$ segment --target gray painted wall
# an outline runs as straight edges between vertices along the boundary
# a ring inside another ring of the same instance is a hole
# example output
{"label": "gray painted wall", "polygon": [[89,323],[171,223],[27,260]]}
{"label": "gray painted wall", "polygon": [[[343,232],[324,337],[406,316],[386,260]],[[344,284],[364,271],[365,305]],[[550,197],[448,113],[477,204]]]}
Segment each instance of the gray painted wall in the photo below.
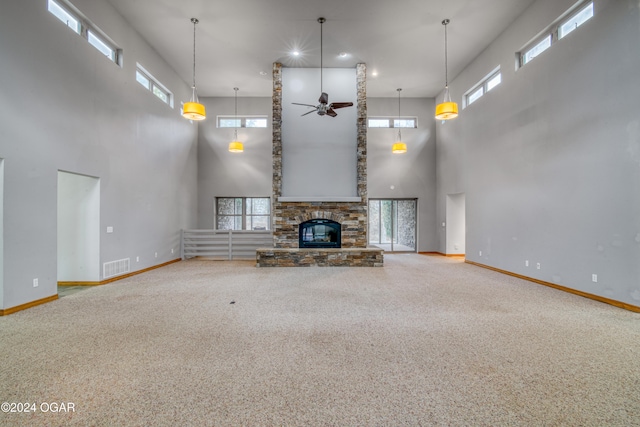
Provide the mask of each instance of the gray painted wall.
{"label": "gray painted wall", "polygon": [[[518,71],[514,70],[514,53],[571,6],[575,0],[538,0],[451,83],[452,94],[460,104],[463,93],[499,64],[503,74],[502,84],[462,112],[458,119],[437,125],[438,221],[444,221],[447,194],[466,193],[466,259],[519,274],[635,305],[640,305],[640,88],[638,83],[640,28],[638,1],[595,0],[595,17]],[[446,249],[444,230],[440,230],[439,251]],[[598,274],[598,283],[592,282],[592,274]]]}
{"label": "gray painted wall", "polygon": [[234,138],[234,128],[216,128],[216,115],[234,115],[234,98],[200,98],[206,107],[208,119],[199,123],[198,152],[198,227],[204,229],[214,228],[214,202],[216,197],[272,197],[272,158],[271,97],[241,97],[242,88],[238,89],[238,115],[268,115],[268,128],[238,128],[238,139],[243,142],[245,151],[241,153],[230,153],[227,146]]}
{"label": "gray painted wall", "polygon": [[[418,252],[428,252],[437,250],[436,217],[436,206],[434,202],[436,193],[436,127],[433,117],[435,106],[434,99],[414,98],[404,98],[408,91],[403,90],[401,105],[401,116],[418,116],[418,129],[402,129],[402,139],[407,145],[407,153],[401,155],[392,153],[391,148],[397,137],[397,129],[368,129],[367,138],[368,164],[368,198],[418,198]],[[389,116],[393,117],[398,115],[398,98],[367,98],[368,116]]]}
{"label": "gray painted wall", "polygon": [[357,185],[357,82],[355,69],[339,69],[331,68],[323,70],[323,91],[329,95],[329,102],[353,102],[353,106],[335,110],[337,117],[319,116],[316,112],[302,116],[311,108],[292,104],[293,102],[314,105],[318,105],[321,92],[320,87],[320,69],[306,68],[283,68],[282,73],[282,196],[326,196],[353,197],[358,196]]}
{"label": "gray painted wall", "polygon": [[[418,239],[419,251],[435,251],[437,246],[437,235],[435,231],[436,207],[434,203],[436,186],[435,171],[435,124],[433,118],[434,100],[409,98],[402,101],[403,115],[416,115],[419,121],[419,129],[403,129],[403,138],[408,144],[409,152],[403,156],[392,155],[391,149],[396,133],[390,129],[369,129],[368,134],[368,191],[371,198],[419,198]],[[241,154],[228,153],[227,148],[233,136],[233,129],[216,129],[215,116],[233,114],[235,101],[231,98],[201,98],[207,109],[208,119],[200,123],[198,151],[198,183],[199,189],[198,228],[213,228],[215,197],[236,196],[245,197],[270,196],[272,192],[272,176],[271,129],[239,129],[239,136],[245,145],[245,152]],[[269,114],[269,127],[271,118],[271,98],[248,98],[238,97],[238,114]],[[397,99],[369,98],[367,102],[370,115],[391,116],[397,115]],[[330,119],[316,116],[318,120]],[[389,189],[394,184],[394,190]]]}
{"label": "gray painted wall", "polygon": [[[4,158],[4,266],[3,307],[8,308],[57,294],[57,172],[61,170],[101,178],[100,263],[130,257],[133,271],[159,264],[179,257],[179,229],[195,227],[197,202],[196,149],[197,127],[180,117],[180,101],[189,99],[191,89],[124,20],[106,0],[77,0],[73,3],[96,25],[113,39],[124,51],[123,67],[116,66],[47,11],[45,2],[25,2],[18,0],[3,0],[0,18],[0,53],[3,59],[0,85],[0,158]],[[135,81],[135,62],[140,63],[174,93],[176,108],[169,108]],[[114,233],[106,234],[106,226],[114,226]],[[32,286],[34,277],[40,279],[38,288]]]}

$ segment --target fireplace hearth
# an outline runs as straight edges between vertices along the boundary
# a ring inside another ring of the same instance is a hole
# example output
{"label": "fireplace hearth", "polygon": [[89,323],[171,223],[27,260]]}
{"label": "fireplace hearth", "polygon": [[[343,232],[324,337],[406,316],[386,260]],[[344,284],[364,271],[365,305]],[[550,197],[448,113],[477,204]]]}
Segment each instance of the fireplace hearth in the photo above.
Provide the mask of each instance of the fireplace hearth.
{"label": "fireplace hearth", "polygon": [[299,226],[299,248],[341,248],[341,225],[335,221],[327,219],[313,219],[303,222]]}

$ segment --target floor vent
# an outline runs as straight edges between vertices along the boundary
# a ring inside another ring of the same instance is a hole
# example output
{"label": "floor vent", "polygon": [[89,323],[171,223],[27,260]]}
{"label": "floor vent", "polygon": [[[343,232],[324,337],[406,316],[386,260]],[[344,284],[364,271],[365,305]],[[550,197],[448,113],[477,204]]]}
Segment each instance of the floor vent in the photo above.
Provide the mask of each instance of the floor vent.
{"label": "floor vent", "polygon": [[130,258],[125,258],[127,259],[123,259],[109,262],[105,262],[103,265],[103,279],[109,278],[130,272]]}

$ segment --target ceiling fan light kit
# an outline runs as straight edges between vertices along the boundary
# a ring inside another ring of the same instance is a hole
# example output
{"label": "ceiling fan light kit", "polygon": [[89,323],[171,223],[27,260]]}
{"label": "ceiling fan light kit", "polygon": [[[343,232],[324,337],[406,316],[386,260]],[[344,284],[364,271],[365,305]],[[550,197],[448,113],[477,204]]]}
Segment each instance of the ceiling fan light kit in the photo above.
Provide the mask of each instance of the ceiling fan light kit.
{"label": "ceiling fan light kit", "polygon": [[194,35],[193,40],[193,78],[192,95],[189,102],[184,103],[183,108],[183,115],[186,119],[199,121],[206,119],[206,113],[205,106],[199,103],[196,87],[195,73],[196,65],[196,37],[195,33],[196,29],[196,25],[199,22],[197,18],[191,18],[194,27],[193,32]]}
{"label": "ceiling fan light kit", "polygon": [[315,112],[321,116],[337,117],[336,109],[354,106],[352,102],[339,102],[329,103],[327,93],[323,92],[323,25],[326,21],[326,19],[322,17],[317,19],[321,26],[321,36],[320,51],[321,55],[320,60],[321,64],[320,71],[320,83],[321,95],[318,100],[319,104],[317,105],[297,103],[293,103],[291,104],[306,106],[313,109],[301,115],[304,116]]}
{"label": "ceiling fan light kit", "polygon": [[442,24],[445,28],[445,36],[444,40],[445,50],[445,86],[443,102],[436,106],[435,117],[438,120],[449,120],[458,117],[458,103],[452,102],[448,85],[448,79],[447,36],[447,26],[451,21],[448,19],[443,19]]}

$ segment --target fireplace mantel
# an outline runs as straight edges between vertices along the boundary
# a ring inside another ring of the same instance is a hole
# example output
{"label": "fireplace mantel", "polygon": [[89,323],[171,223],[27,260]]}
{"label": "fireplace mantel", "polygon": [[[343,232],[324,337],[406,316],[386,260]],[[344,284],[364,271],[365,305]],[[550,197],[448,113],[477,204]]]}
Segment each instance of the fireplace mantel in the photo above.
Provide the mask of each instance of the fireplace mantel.
{"label": "fireplace mantel", "polygon": [[350,202],[361,202],[361,197],[357,196],[281,196],[277,198],[277,202]]}

